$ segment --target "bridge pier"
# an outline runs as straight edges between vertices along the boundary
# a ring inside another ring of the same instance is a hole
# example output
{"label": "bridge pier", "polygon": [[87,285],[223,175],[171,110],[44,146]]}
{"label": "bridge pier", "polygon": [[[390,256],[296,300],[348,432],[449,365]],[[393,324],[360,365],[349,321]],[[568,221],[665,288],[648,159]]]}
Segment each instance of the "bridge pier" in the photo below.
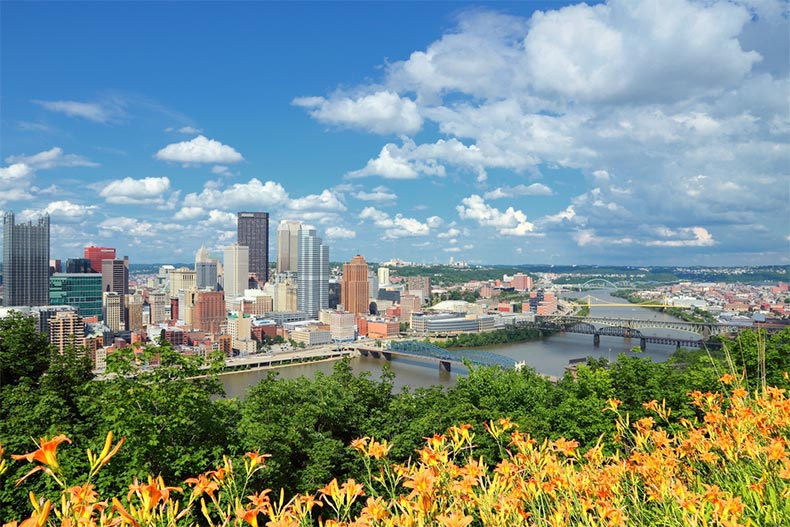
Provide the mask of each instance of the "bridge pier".
{"label": "bridge pier", "polygon": [[387,352],[382,352],[381,354],[387,361],[391,361],[392,359],[392,354]]}
{"label": "bridge pier", "polygon": [[640,348],[643,353],[646,349],[646,346],[647,342],[646,338],[642,337],[641,339],[640,337]]}
{"label": "bridge pier", "polygon": [[439,362],[439,366],[440,372],[444,371],[445,372],[451,372],[451,362],[449,361],[444,361],[440,360]]}
{"label": "bridge pier", "polygon": [[600,345],[600,334],[598,333],[596,333],[593,335],[594,337],[593,343],[595,347],[601,346]]}

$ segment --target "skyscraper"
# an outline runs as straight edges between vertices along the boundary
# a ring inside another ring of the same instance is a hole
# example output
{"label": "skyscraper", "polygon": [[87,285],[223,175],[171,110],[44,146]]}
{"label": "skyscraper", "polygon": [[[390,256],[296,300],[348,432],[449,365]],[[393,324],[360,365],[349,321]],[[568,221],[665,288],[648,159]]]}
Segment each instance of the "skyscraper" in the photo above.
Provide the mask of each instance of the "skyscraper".
{"label": "skyscraper", "polygon": [[68,312],[59,312],[52,318],[48,321],[48,334],[49,342],[55,346],[61,354],[67,347],[72,346],[76,349],[80,348],[84,342],[84,329],[85,325],[82,317],[76,313]]}
{"label": "skyscraper", "polygon": [[277,233],[277,272],[280,273],[292,272],[293,273],[298,271],[298,244],[300,224],[298,221],[286,220],[282,220],[279,225]]}
{"label": "skyscraper", "polygon": [[6,212],[3,217],[4,233],[3,258],[4,300],[5,306],[40,306],[49,304],[49,261],[50,221],[48,213],[41,216],[34,225],[33,220],[15,226],[14,212]]}
{"label": "skyscraper", "polygon": [[358,314],[369,314],[370,283],[368,277],[368,266],[363,256],[357,255],[348,263],[343,265],[343,280],[341,286],[341,302],[345,310],[351,313]]}
{"label": "skyscraper", "polygon": [[298,256],[297,291],[297,306],[299,311],[303,311],[312,318],[317,318],[319,311],[328,307],[329,248],[322,244],[321,238],[317,237],[315,229],[302,226],[299,232]]}
{"label": "skyscraper", "polygon": [[81,317],[102,316],[102,275],[91,272],[89,273],[55,273],[49,278],[50,288],[50,305],[68,305],[76,308]]}
{"label": "skyscraper", "polygon": [[224,249],[224,267],[225,271],[224,280],[225,299],[231,299],[243,295],[244,290],[248,288],[249,262],[249,255],[250,249],[246,246],[236,243],[234,243]]}
{"label": "skyscraper", "polygon": [[94,272],[101,273],[102,271],[102,261],[108,259],[112,260],[116,258],[116,248],[105,247],[89,246],[84,248],[84,258],[91,260],[91,267]]}
{"label": "skyscraper", "polygon": [[[126,329],[126,318],[125,299],[129,292],[129,260],[127,255],[122,259],[106,259],[102,260],[102,293],[110,292],[117,293],[117,297],[112,297],[110,301],[119,305],[119,320],[117,329],[114,319],[111,325],[105,317],[104,323],[115,331],[122,331]],[[103,298],[105,316],[108,312],[106,304],[107,298],[106,294]],[[115,317],[115,310],[114,305],[109,312]]]}
{"label": "skyscraper", "polygon": [[237,212],[237,238],[238,244],[249,248],[249,255],[248,266],[249,272],[254,274],[259,282],[264,283],[268,281],[269,273],[269,253],[268,249],[269,227],[269,215],[265,212]]}

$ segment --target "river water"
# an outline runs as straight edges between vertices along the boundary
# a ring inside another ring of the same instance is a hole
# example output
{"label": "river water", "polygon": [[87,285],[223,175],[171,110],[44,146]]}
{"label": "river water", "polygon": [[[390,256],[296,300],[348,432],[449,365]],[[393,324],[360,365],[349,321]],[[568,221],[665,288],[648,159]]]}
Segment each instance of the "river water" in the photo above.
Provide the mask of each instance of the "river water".
{"label": "river water", "polygon": [[[521,361],[534,368],[538,373],[561,377],[570,360],[588,357],[604,357],[614,361],[620,353],[632,354],[630,349],[639,345],[639,339],[628,339],[602,336],[598,347],[593,346],[593,335],[562,333],[539,340],[494,346],[483,349]],[[454,365],[452,373],[441,372],[437,363],[395,358],[389,363],[395,373],[395,392],[405,387],[426,387],[434,385],[450,386],[455,384],[458,375],[467,374],[465,369]],[[591,315],[625,319],[650,319],[676,322],[678,319],[658,311],[634,306],[622,307],[595,307],[595,303],[627,303],[622,299],[611,296],[609,290],[598,290],[590,292],[565,294],[565,297],[585,297],[591,294]],[[268,375],[270,370],[256,370],[230,373],[220,376],[228,397],[244,397],[246,390]],[[281,378],[289,379],[303,376],[312,377],[318,370],[330,375],[334,361],[287,366],[275,370]],[[351,366],[355,374],[368,373],[374,380],[380,377],[384,360],[370,357],[351,358]],[[649,357],[656,362],[666,361],[675,350],[674,346],[648,343],[646,351],[637,356]],[[689,334],[670,330],[652,329],[642,329],[644,335],[689,338]]]}

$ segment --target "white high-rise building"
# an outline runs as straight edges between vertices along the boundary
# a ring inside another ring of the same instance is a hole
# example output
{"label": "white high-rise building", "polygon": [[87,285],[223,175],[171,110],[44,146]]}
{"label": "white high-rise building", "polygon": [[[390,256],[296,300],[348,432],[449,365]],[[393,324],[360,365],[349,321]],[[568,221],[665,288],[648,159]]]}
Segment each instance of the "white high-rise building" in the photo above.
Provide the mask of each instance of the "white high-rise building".
{"label": "white high-rise building", "polygon": [[224,249],[224,283],[225,299],[231,299],[243,295],[244,290],[248,288],[249,278],[249,248],[245,246],[234,243]]}
{"label": "white high-rise building", "polygon": [[328,307],[329,250],[328,246],[323,245],[321,238],[317,237],[315,228],[301,227],[299,232],[297,286],[297,306],[299,311],[304,311],[310,318],[317,318],[319,311]]}
{"label": "white high-rise building", "polygon": [[[379,286],[385,286],[390,284],[390,279],[389,268],[385,267],[378,267],[378,276]],[[374,296],[373,291],[370,296]]]}
{"label": "white high-rise building", "polygon": [[277,273],[284,273],[288,272],[293,273],[298,272],[298,248],[299,232],[301,225],[299,221],[286,220],[282,220],[278,226],[277,237]]}

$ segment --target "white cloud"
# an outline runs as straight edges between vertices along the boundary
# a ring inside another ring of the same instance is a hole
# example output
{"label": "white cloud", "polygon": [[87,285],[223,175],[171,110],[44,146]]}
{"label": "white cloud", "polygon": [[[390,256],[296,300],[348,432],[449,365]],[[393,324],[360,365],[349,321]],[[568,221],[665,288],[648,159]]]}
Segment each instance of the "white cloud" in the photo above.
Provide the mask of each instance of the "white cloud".
{"label": "white cloud", "polygon": [[136,179],[129,177],[119,180],[114,180],[105,185],[98,194],[105,199],[108,203],[117,204],[154,204],[165,205],[165,198],[164,194],[170,189],[170,180],[166,177],[147,177],[140,179]]}
{"label": "white cloud", "polygon": [[233,148],[218,141],[200,135],[189,141],[170,144],[158,151],[155,155],[157,159],[188,164],[204,163],[223,164],[231,164],[240,162],[244,160],[243,156]]}
{"label": "white cloud", "polygon": [[62,149],[58,147],[53,148],[30,156],[21,155],[15,156],[9,156],[4,160],[10,165],[0,168],[0,205],[13,201],[29,200],[34,197],[34,193],[46,193],[40,189],[32,186],[37,170],[53,169],[60,167],[95,167],[99,165],[83,157],[72,154],[64,154]]}
{"label": "white cloud", "polygon": [[31,101],[50,111],[64,114],[71,117],[77,117],[100,123],[106,123],[122,115],[122,110],[117,104],[101,103],[90,103],[64,100],[58,101],[50,101],[35,100]]}
{"label": "white cloud", "polygon": [[206,185],[200,193],[190,193],[185,196],[183,204],[186,207],[203,207],[207,205],[224,210],[241,210],[245,208],[251,208],[255,210],[270,208],[284,205],[288,199],[288,194],[279,182],[268,181],[264,183],[253,177],[246,183],[237,183],[223,190]]}
{"label": "white cloud", "polygon": [[293,99],[293,104],[309,109],[310,115],[320,121],[341,126],[364,129],[380,134],[399,133],[415,133],[422,127],[422,120],[415,102],[390,91],[378,91],[371,94],[354,98],[341,96],[337,96],[327,99],[323,97],[305,97]]}
{"label": "white cloud", "polygon": [[237,215],[233,213],[213,209],[208,212],[208,218],[200,223],[205,227],[221,229],[226,228],[235,228],[237,224]]}
{"label": "white cloud", "polygon": [[81,222],[87,219],[99,208],[96,206],[92,206],[76,204],[66,200],[50,202],[44,209],[26,209],[21,212],[20,216],[24,221],[29,220],[46,213],[50,215],[52,219],[63,222]]}
{"label": "white cloud", "polygon": [[549,196],[553,194],[552,190],[546,185],[539,183],[532,183],[534,184],[526,185],[521,184],[511,187],[499,187],[484,194],[484,199],[493,199],[508,198],[518,196]]}
{"label": "white cloud", "polygon": [[365,207],[359,215],[359,218],[363,220],[370,220],[378,227],[384,229],[384,238],[390,239],[413,236],[424,236],[429,234],[430,230],[429,225],[413,218],[409,218],[403,217],[400,213],[391,218],[386,212],[380,211],[372,207]]}
{"label": "white cloud", "polygon": [[452,253],[456,253],[461,251],[461,248],[457,247],[446,247],[448,248],[443,248],[443,251],[446,252]]}
{"label": "white cloud", "polygon": [[356,237],[356,231],[342,227],[332,226],[325,229],[325,234],[328,239],[350,239]]}
{"label": "white cloud", "polygon": [[478,195],[474,194],[462,200],[462,205],[458,205],[456,209],[462,219],[468,219],[476,221],[479,225],[489,227],[494,227],[499,234],[513,236],[524,236],[534,231],[534,225],[527,221],[527,216],[521,211],[510,207],[504,212],[485,203],[484,199]]}
{"label": "white cloud", "polygon": [[672,239],[664,239],[648,241],[646,245],[650,246],[673,247],[702,247],[711,246],[715,244],[713,237],[704,227],[689,227],[674,230],[665,228],[658,229],[657,234],[664,238],[674,238]]}
{"label": "white cloud", "polygon": [[450,228],[445,232],[437,234],[438,239],[439,238],[453,238],[459,235],[461,232],[459,229],[455,228]]}
{"label": "white cloud", "polygon": [[323,190],[320,195],[309,195],[299,198],[291,200],[287,205],[290,210],[297,211],[309,211],[342,212],[347,210],[337,194],[329,190]]}
{"label": "white cloud", "polygon": [[435,229],[440,227],[443,223],[443,219],[437,216],[431,216],[426,219],[426,223],[431,229]]}
{"label": "white cloud", "polygon": [[234,175],[227,166],[223,165],[217,165],[212,167],[211,172],[214,174],[221,175],[226,177],[230,177]]}
{"label": "white cloud", "polygon": [[399,197],[384,186],[378,186],[371,191],[373,192],[361,191],[352,193],[352,196],[360,200],[365,201],[386,202],[395,201]]}
{"label": "white cloud", "polygon": [[160,235],[150,222],[136,218],[120,217],[111,217],[98,224],[99,229],[105,231],[113,236],[122,235],[126,235],[134,237],[147,238],[154,238]]}
{"label": "white cloud", "polygon": [[183,207],[173,215],[173,219],[177,221],[189,221],[197,219],[202,217],[206,215],[206,211],[200,207]]}
{"label": "white cloud", "polygon": [[347,173],[347,178],[355,178],[369,176],[380,176],[389,179],[414,179],[418,177],[418,173],[416,169],[412,167],[408,161],[392,155],[397,151],[397,146],[393,144],[387,144],[382,149],[377,158],[368,160],[366,166],[362,169]]}

